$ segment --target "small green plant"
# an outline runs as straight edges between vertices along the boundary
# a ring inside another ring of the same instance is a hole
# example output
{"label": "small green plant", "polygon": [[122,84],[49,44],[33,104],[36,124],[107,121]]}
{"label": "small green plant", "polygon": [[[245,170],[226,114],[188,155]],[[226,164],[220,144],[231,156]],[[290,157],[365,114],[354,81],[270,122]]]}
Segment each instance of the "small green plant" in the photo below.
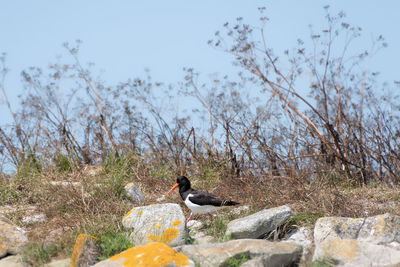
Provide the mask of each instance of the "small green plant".
{"label": "small green plant", "polygon": [[56,155],[55,153],[54,159],[57,170],[61,172],[71,172],[73,169],[73,164],[71,160],[66,156],[64,154],[58,153]]}
{"label": "small green plant", "polygon": [[46,246],[42,244],[33,244],[28,246],[27,246],[22,255],[23,261],[31,265],[32,266],[41,266],[50,261],[51,258],[57,255],[59,249],[55,246]]}
{"label": "small green plant", "polygon": [[316,213],[304,212],[300,212],[302,213],[298,213],[291,217],[288,221],[288,225],[299,226],[313,226],[318,219],[324,216],[324,214],[322,213]]}
{"label": "small green plant", "polygon": [[130,181],[133,174],[137,166],[137,156],[133,153],[130,153],[116,157],[111,154],[108,156],[106,161],[103,167],[104,173],[106,174],[106,178],[102,181],[102,185],[111,190],[118,198],[123,200],[128,198],[127,197],[124,190],[124,186]]}
{"label": "small green plant", "polygon": [[26,158],[22,159],[18,167],[17,168],[17,177],[20,178],[25,178],[40,173],[42,170],[42,163],[37,155],[33,153],[26,153]]}
{"label": "small green plant", "polygon": [[220,215],[218,216],[217,216],[212,220],[207,223],[206,223],[205,227],[206,231],[207,234],[214,237],[214,239],[218,241],[219,242],[224,242],[229,240],[232,238],[229,236],[225,236],[225,233],[227,228],[227,224],[230,220],[230,218],[226,216]]}
{"label": "small green plant", "polygon": [[338,264],[338,262],[332,259],[326,258],[327,259],[323,259],[312,262],[312,267],[332,267]]}
{"label": "small green plant", "polygon": [[101,244],[100,243],[101,252],[98,258],[100,260],[104,260],[109,258],[114,255],[119,253],[133,246],[132,242],[126,234],[120,233],[116,233],[118,234],[110,234],[103,236],[100,238]]}
{"label": "small green plant", "polygon": [[240,266],[245,262],[251,259],[250,253],[248,252],[244,252],[235,255],[225,260],[220,266],[221,267],[236,267]]}

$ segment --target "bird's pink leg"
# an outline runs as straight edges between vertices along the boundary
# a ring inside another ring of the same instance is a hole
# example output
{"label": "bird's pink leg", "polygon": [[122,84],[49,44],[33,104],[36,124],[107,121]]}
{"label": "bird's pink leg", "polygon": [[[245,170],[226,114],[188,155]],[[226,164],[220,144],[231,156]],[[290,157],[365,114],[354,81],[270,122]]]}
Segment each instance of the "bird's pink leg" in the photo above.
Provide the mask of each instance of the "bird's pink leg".
{"label": "bird's pink leg", "polygon": [[186,223],[190,221],[192,218],[192,212],[188,218],[187,217]]}

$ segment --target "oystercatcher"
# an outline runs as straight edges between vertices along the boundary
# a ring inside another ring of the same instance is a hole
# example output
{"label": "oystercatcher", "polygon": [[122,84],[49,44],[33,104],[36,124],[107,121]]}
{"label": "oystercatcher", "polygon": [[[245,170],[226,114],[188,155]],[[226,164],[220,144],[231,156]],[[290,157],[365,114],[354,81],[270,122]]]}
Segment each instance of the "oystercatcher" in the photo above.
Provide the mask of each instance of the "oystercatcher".
{"label": "oystercatcher", "polygon": [[233,201],[228,200],[224,200],[213,195],[207,192],[195,190],[191,188],[191,184],[187,177],[183,176],[179,176],[177,179],[177,183],[167,192],[167,196],[168,195],[179,186],[179,192],[181,197],[186,205],[192,212],[187,220],[187,223],[194,215],[208,213],[216,210],[224,206],[228,206],[239,205],[240,203]]}

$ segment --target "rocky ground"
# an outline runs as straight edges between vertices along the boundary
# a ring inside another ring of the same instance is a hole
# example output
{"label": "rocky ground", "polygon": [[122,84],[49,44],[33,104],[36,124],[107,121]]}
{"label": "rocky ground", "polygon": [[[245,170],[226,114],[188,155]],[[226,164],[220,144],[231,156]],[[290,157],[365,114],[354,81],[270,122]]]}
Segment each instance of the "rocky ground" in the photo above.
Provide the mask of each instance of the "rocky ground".
{"label": "rocky ground", "polygon": [[185,206],[177,192],[166,198],[165,193],[176,182],[171,173],[155,173],[153,169],[139,174],[147,165],[136,166],[129,162],[124,167],[118,166],[86,169],[65,173],[57,171],[33,173],[11,179],[0,180],[0,266],[177,266],[383,266],[400,266],[399,191],[381,184],[357,187],[339,183],[331,183],[321,179],[311,183],[286,177],[245,177],[213,176],[207,180],[203,176],[193,177],[194,188],[207,191],[243,203],[236,207],[227,207],[213,214],[199,216],[186,223],[190,211]]}
{"label": "rocky ground", "polygon": [[[248,207],[242,206],[228,212],[239,214],[238,218],[228,222],[223,238],[217,239],[213,236],[208,235],[203,222],[199,220],[192,220],[187,223],[181,206],[175,203],[161,203],[159,204],[133,207],[121,220],[125,232],[135,246],[102,261],[97,261],[98,245],[98,238],[87,234],[78,235],[71,257],[52,261],[43,266],[94,266],[98,267],[111,266],[251,266],[394,266],[400,266],[400,217],[388,213],[371,217],[360,218],[326,217],[319,218],[313,227],[300,227],[281,238],[278,230],[293,217],[292,210],[288,205],[264,209],[248,215]],[[3,214],[0,217],[0,267],[27,266],[20,254],[29,241],[26,230],[15,225],[8,219],[6,213],[12,208],[3,206],[0,210]],[[21,220],[28,224],[39,224],[47,219],[44,214],[37,214],[32,210]],[[137,189],[133,190],[129,187],[125,189],[133,193],[135,198],[141,197]]]}

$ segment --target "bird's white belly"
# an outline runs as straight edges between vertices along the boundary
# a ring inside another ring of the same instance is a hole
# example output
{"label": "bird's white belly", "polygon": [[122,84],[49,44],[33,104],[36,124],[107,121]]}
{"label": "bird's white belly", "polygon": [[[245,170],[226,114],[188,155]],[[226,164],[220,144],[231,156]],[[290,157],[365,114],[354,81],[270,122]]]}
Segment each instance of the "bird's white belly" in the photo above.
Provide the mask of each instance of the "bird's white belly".
{"label": "bird's white belly", "polygon": [[189,194],[185,201],[184,201],[187,207],[191,210],[193,215],[196,214],[202,214],[212,212],[217,210],[222,207],[220,207],[209,205],[203,205],[203,206],[195,204],[188,200],[191,195]]}

